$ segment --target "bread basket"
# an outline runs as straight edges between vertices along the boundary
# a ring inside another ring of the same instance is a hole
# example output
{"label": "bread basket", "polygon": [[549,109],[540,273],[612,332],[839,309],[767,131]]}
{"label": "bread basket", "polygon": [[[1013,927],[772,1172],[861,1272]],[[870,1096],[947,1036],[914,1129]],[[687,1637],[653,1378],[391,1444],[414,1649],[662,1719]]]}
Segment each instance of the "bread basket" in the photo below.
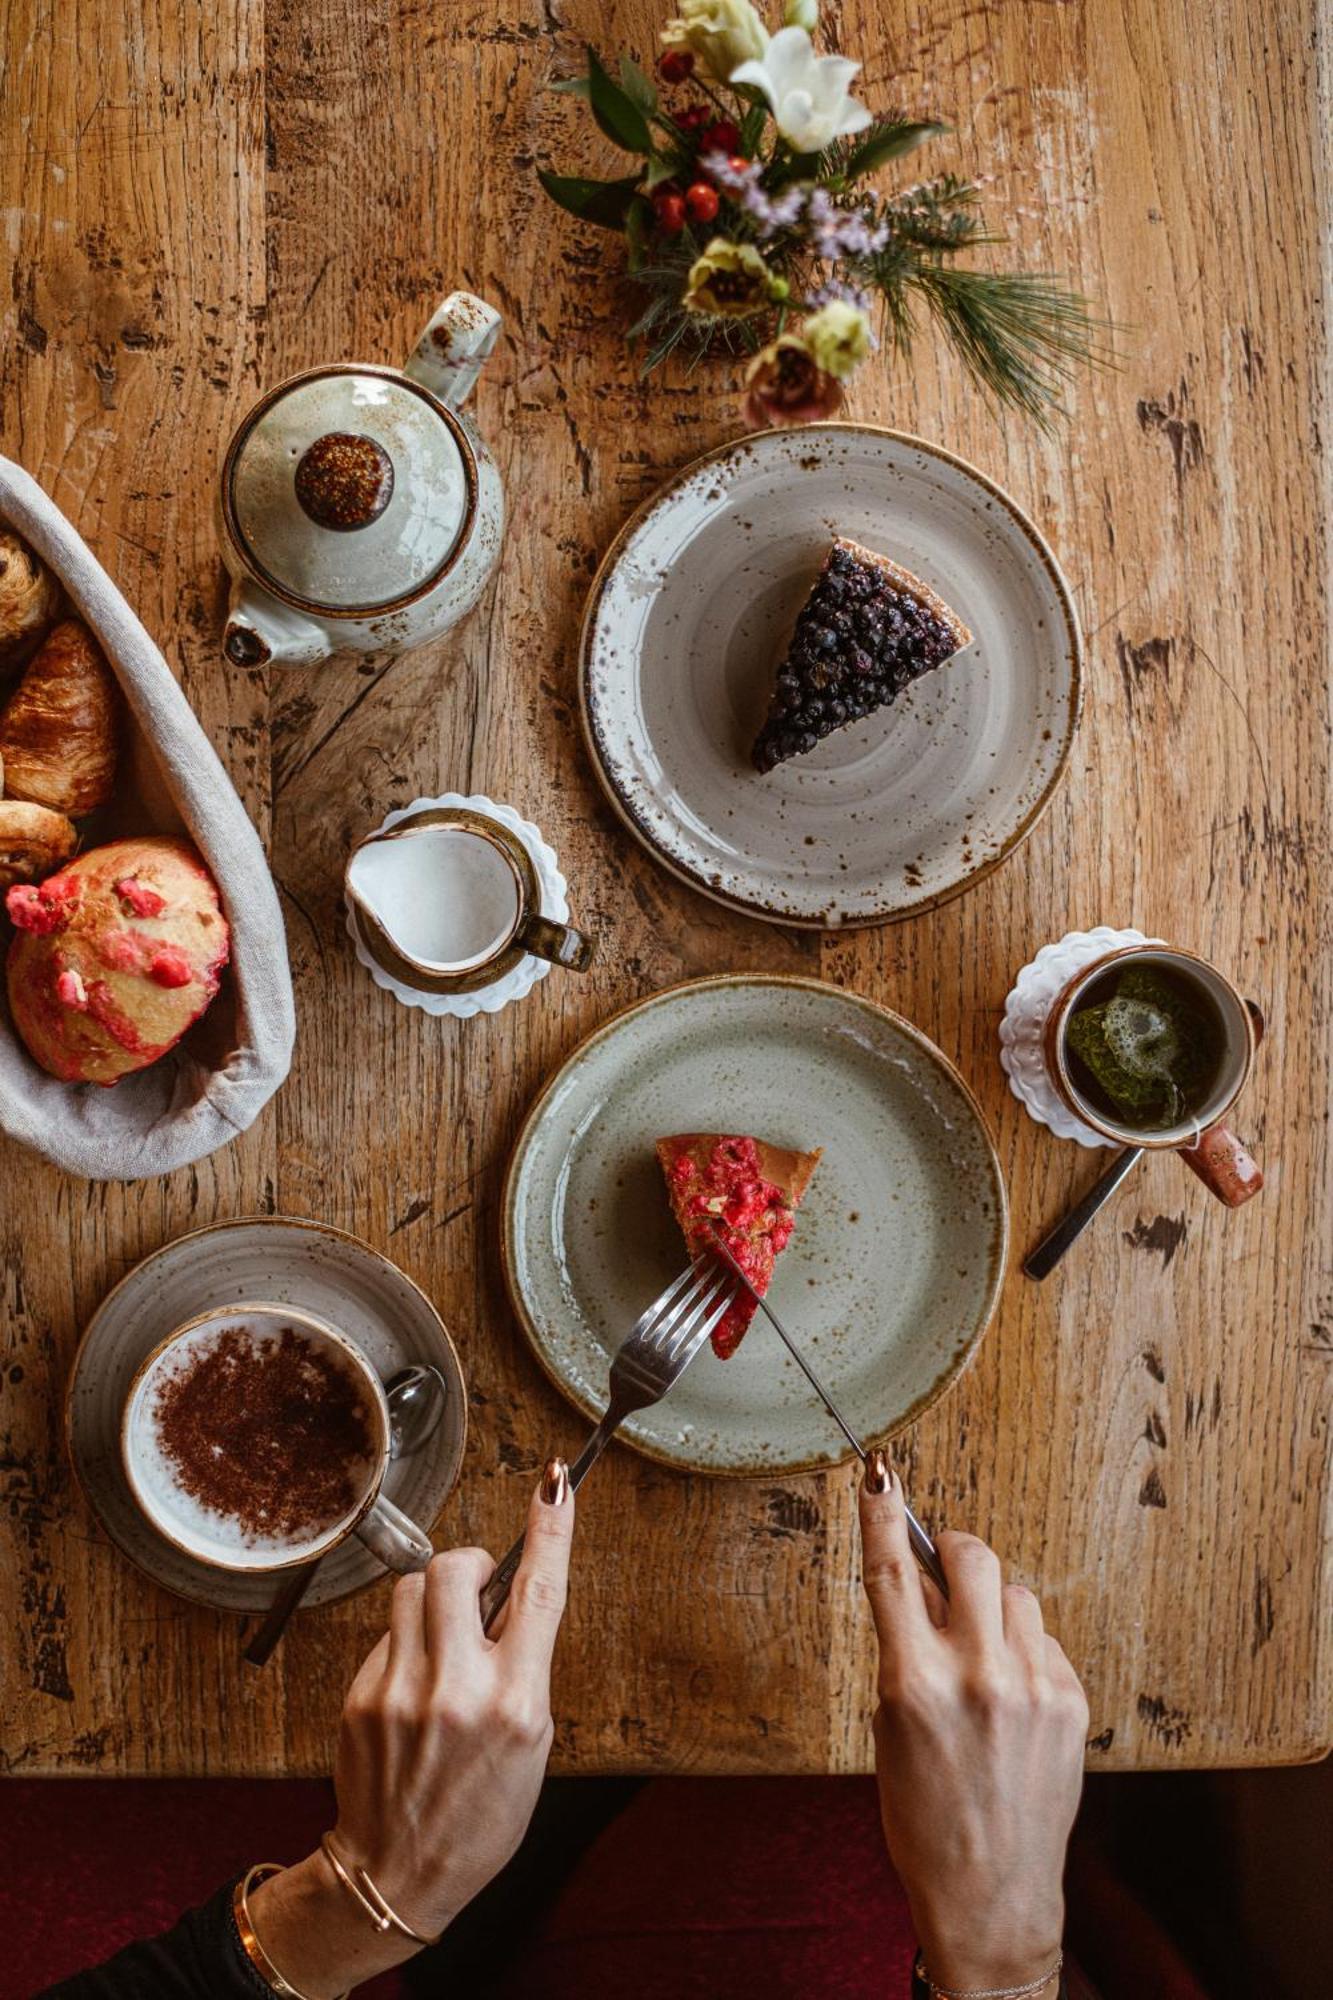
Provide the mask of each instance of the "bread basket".
{"label": "bread basket", "polygon": [[[88,833],[89,843],[131,832],[182,833],[194,842],[213,874],[231,927],[231,961],[216,1000],[175,1050],[110,1088],[59,1081],[34,1064],[16,1033],[0,986],[0,1130],[71,1174],[90,1179],[134,1180],[164,1174],[213,1152],[249,1126],[287,1074],[296,1029],[285,936],[277,895],[256,830],[161,652],[69,522],[26,471],[0,456],[0,522],[17,532],[58,577],[74,610],[94,632],[118,681],[127,715],[114,804]],[[0,1187],[15,1163],[0,1150]],[[9,926],[0,916],[0,948],[8,949]]]}

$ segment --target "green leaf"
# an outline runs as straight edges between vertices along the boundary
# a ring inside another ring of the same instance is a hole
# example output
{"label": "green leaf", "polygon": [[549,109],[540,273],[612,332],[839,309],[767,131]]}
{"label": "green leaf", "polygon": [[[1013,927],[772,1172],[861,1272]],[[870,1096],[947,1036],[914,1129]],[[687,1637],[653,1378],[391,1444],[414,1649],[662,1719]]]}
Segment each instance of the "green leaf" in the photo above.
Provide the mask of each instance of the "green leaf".
{"label": "green leaf", "polygon": [[590,99],[590,83],[586,76],[555,79],[549,85],[551,91],[578,96],[586,100]]}
{"label": "green leaf", "polygon": [[647,119],[652,117],[658,106],[658,93],[653,83],[631,56],[623,54],[620,60],[620,74],[621,84],[625,93]]}
{"label": "green leaf", "polygon": [[648,164],[646,185],[650,190],[676,177],[684,174],[688,167],[688,162],[678,157],[654,155]]}
{"label": "green leaf", "polygon": [[750,105],[745,114],[740,127],[741,136],[740,151],[747,158],[753,157],[757,149],[769,116],[769,110],[765,100]]}
{"label": "green leaf", "polygon": [[579,219],[617,230],[625,227],[629,209],[638,189],[640,176],[636,175],[613,181],[560,176],[538,168],[538,177],[545,191],[557,204]]}
{"label": "green leaf", "polygon": [[637,194],[629,201],[624,224],[628,251],[628,267],[631,273],[636,272],[642,263],[643,253],[651,232],[654,219],[652,205],[641,195]]}
{"label": "green leaf", "polygon": [[893,120],[874,125],[850,154],[842,171],[849,181],[873,172],[885,164],[906,154],[925,141],[945,133],[950,129],[945,125],[934,121],[920,122]]}
{"label": "green leaf", "polygon": [[594,51],[588,47],[588,70],[589,98],[596,121],[606,136],[625,150],[647,154],[653,149],[651,133],[643,113],[633,99],[611,79]]}

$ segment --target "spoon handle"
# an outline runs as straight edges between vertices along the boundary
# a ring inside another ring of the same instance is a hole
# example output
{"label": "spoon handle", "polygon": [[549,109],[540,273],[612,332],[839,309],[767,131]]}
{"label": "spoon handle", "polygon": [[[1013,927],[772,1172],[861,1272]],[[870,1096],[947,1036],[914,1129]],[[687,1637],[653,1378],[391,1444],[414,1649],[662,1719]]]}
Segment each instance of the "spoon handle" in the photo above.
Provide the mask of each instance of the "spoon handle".
{"label": "spoon handle", "polygon": [[1022,1267],[1028,1277],[1041,1281],[1052,1271],[1070,1247],[1142,1157],[1144,1148],[1132,1145],[1119,1153],[1083,1197],[1027,1258]]}
{"label": "spoon handle", "polygon": [[266,1664],[283,1635],[291,1617],[306,1595],[320,1566],[320,1557],[293,1570],[286,1579],[260,1624],[243,1649],[243,1658],[250,1666],[261,1667]]}

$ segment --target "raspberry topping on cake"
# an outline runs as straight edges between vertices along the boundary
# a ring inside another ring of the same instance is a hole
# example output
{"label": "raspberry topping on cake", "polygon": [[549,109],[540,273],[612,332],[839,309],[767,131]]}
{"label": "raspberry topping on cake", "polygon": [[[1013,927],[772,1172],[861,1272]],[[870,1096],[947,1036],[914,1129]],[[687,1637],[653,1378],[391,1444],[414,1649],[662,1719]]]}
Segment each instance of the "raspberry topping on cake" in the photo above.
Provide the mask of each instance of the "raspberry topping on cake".
{"label": "raspberry topping on cake", "polygon": [[[660,1139],[656,1148],[674,1214],[692,1252],[716,1246],[715,1222],[728,1250],[760,1296],[767,1291],[776,1258],[786,1248],[794,1228],[794,1214],[821,1155],[779,1148],[749,1136],[691,1133]],[[713,1331],[712,1342],[719,1359],[733,1354],[755,1314],[755,1300],[742,1292]]]}
{"label": "raspberry topping on cake", "polygon": [[828,734],[889,704],[922,675],[939,666],[972,641],[970,631],[930,588],[900,565],[841,536],[835,540],[799,616],[777,678],[767,718],[751,752],[756,769],[766,773],[786,759],[809,752]]}

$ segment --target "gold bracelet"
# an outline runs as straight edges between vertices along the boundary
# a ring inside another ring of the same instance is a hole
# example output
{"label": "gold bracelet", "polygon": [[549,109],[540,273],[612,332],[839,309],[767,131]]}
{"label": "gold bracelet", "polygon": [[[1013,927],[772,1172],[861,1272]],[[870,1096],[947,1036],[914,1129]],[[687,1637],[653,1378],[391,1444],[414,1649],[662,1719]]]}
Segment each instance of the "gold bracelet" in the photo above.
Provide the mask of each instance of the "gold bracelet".
{"label": "gold bracelet", "polygon": [[1063,1952],[1059,1951],[1052,1966],[1036,1979],[1021,1985],[987,1989],[953,1989],[938,1985],[931,1977],[919,1951],[916,1960],[916,1970],[934,2000],[1024,2000],[1025,1996],[1039,1995],[1047,1985],[1061,1973],[1063,1965]]}
{"label": "gold bracelet", "polygon": [[393,1910],[364,1868],[354,1863],[349,1868],[334,1846],[331,1833],[325,1833],[320,1844],[340,1884],[355,1900],[381,1935],[392,1929],[419,1946],[428,1947],[437,1943],[443,1932],[428,1936],[415,1930]]}
{"label": "gold bracelet", "polygon": [[[281,1864],[255,1864],[235,1886],[232,1901],[233,1921],[242,1950],[258,1974],[281,2000],[311,2000],[288,1981],[275,1966],[262,1945],[255,1931],[248,1907],[248,1895],[253,1886],[285,1871]],[[348,2000],[345,1992],[338,2000]]]}

